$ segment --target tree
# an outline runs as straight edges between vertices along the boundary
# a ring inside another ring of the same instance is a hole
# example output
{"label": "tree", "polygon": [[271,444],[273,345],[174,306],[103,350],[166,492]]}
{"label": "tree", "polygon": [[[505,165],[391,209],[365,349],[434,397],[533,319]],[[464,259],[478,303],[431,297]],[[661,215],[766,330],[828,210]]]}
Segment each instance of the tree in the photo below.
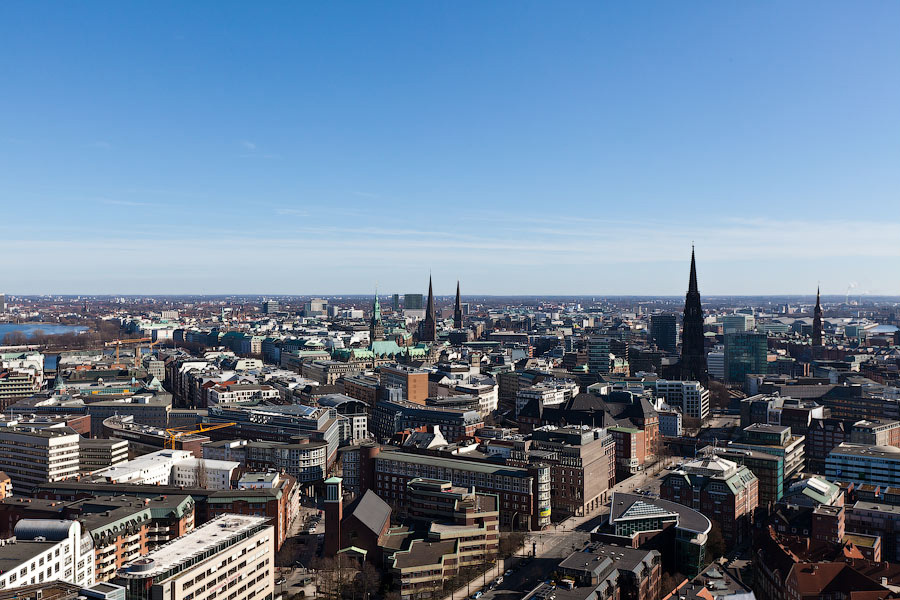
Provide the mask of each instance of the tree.
{"label": "tree", "polygon": [[689,581],[680,573],[676,572],[674,573],[663,573],[660,585],[660,598],[663,598],[674,591],[680,586]]}
{"label": "tree", "polygon": [[725,542],[720,525],[716,522],[712,520],[712,526],[707,538],[706,553],[707,562],[710,563],[724,555],[726,551],[726,547]]}
{"label": "tree", "polygon": [[708,383],[708,387],[710,394],[710,403],[714,408],[726,409],[730,406],[731,398],[729,391],[723,383],[715,380],[710,380]]}

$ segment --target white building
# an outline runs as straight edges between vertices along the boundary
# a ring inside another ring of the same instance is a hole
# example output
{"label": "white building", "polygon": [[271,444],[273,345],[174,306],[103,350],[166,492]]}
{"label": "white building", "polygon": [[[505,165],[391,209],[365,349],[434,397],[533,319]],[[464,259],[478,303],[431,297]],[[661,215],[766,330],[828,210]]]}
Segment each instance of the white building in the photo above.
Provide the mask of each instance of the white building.
{"label": "white building", "polygon": [[574,397],[578,392],[578,386],[575,382],[564,379],[546,379],[534,385],[517,391],[516,396],[516,418],[520,411],[532,400],[537,400],[545,407],[550,406],[554,406],[563,404]]}
{"label": "white building", "polygon": [[711,377],[720,381],[724,381],[725,377],[725,355],[724,350],[715,350],[707,353],[707,369],[710,376]]}
{"label": "white building", "polygon": [[222,490],[231,488],[231,481],[235,470],[241,465],[237,462],[196,458],[191,458],[178,461],[173,465],[170,484],[187,487],[200,487],[208,489],[218,489]]}
{"label": "white building", "polygon": [[120,569],[114,583],[126,587],[126,598],[152,598],[164,600],[262,600],[274,597],[274,535],[274,530],[265,517],[231,514],[219,516],[184,536],[166,544]]}
{"label": "white building", "polygon": [[16,523],[14,530],[15,537],[7,540],[0,540],[0,589],[7,589],[59,580],[82,586],[94,585],[94,547],[90,535],[82,533],[79,521],[35,519],[22,519]]}
{"label": "white building", "polygon": [[497,410],[499,400],[497,384],[471,382],[473,383],[462,383],[455,386],[454,390],[463,394],[477,397],[479,400],[479,406],[478,410],[481,415],[485,416]]}
{"label": "white building", "polygon": [[37,429],[12,425],[0,428],[0,469],[6,472],[10,477],[14,494],[21,495],[30,492],[33,487],[42,483],[60,481],[77,477],[79,470],[79,442],[80,436],[69,427]]}
{"label": "white building", "polygon": [[147,485],[178,485],[188,487],[205,487],[211,489],[229,489],[234,470],[240,466],[239,462],[197,458],[189,451],[166,449],[142,456],[126,462],[95,472],[94,476],[115,483],[131,483]]}
{"label": "white building", "polygon": [[270,385],[250,384],[246,384],[217,385],[209,389],[208,396],[209,404],[239,403],[261,400],[276,400],[280,399],[280,392]]}

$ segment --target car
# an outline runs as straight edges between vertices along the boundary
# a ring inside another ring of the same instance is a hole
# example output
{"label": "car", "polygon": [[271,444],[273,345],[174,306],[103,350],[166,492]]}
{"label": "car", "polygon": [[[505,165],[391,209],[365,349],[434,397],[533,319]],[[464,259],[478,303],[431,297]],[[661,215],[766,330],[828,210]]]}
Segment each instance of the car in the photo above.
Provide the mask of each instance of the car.
{"label": "car", "polygon": [[506,571],[505,570],[504,576],[506,577],[510,576],[513,572],[511,569]]}
{"label": "car", "polygon": [[501,574],[501,576],[499,576],[495,579],[495,583],[498,585],[502,584],[504,580],[504,578]]}
{"label": "car", "polygon": [[281,577],[274,581],[276,585],[281,585],[285,583],[287,578]]}

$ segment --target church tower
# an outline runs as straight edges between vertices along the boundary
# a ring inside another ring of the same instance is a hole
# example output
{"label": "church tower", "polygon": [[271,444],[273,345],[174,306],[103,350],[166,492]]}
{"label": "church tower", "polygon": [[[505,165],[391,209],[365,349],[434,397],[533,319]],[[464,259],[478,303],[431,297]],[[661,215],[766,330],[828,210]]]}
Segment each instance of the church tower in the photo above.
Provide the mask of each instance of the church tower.
{"label": "church tower", "polygon": [[434,300],[431,275],[429,278],[429,282],[428,297],[426,309],[426,314],[424,320],[421,324],[419,340],[422,341],[435,342],[437,338],[436,333],[436,325]]}
{"label": "church tower", "polygon": [[380,305],[376,288],[372,317],[370,323],[370,342],[380,341],[384,339],[384,330],[382,322],[382,318]]}
{"label": "church tower", "polygon": [[455,304],[454,311],[454,329],[462,329],[463,325],[462,311],[461,306],[460,285],[458,280],[457,285]]}
{"label": "church tower", "polygon": [[820,302],[820,289],[817,288],[817,292],[816,303],[814,311],[812,338],[812,347],[819,347],[823,346],[823,328],[822,319],[823,313]]}
{"label": "church tower", "polygon": [[692,247],[689,287],[686,296],[683,320],[681,366],[682,380],[698,381],[705,386],[708,382],[708,376],[703,331],[703,315],[697,279],[695,255]]}

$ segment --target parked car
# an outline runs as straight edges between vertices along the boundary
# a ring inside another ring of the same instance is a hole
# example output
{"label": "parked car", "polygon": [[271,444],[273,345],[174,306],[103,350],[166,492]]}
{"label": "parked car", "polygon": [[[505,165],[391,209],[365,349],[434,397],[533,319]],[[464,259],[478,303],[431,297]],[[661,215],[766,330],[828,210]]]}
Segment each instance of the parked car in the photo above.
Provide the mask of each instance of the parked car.
{"label": "parked car", "polygon": [[285,583],[287,578],[281,577],[277,579],[275,581],[276,586],[277,585],[281,585]]}
{"label": "parked car", "polygon": [[479,599],[483,596],[483,592],[482,591],[478,591],[474,594],[473,594],[471,598],[474,600],[478,600]]}

